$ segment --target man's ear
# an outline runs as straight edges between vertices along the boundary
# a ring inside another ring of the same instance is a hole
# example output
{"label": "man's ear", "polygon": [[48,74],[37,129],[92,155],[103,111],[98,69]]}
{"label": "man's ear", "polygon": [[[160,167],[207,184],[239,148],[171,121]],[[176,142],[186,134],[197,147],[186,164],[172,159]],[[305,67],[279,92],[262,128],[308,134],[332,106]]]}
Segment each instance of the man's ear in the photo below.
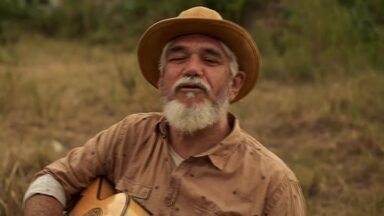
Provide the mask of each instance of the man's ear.
{"label": "man's ear", "polygon": [[246,76],[245,72],[241,71],[239,71],[231,80],[230,86],[229,97],[229,101],[232,101],[238,94],[243,85],[246,78]]}

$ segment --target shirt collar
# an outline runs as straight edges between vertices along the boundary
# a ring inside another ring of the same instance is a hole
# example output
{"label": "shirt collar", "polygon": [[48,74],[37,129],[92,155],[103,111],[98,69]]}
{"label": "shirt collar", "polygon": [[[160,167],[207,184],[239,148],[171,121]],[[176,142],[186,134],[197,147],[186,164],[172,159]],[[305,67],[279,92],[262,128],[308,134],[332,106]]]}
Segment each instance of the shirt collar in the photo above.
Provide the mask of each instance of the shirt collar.
{"label": "shirt collar", "polygon": [[[238,119],[232,114],[228,113],[229,122],[232,128],[230,134],[224,139],[216,145],[204,152],[194,156],[195,158],[202,157],[208,157],[211,162],[214,166],[220,170],[224,169],[230,157],[236,149],[237,146],[241,143],[244,138],[242,135],[242,131],[240,127]],[[169,127],[165,117],[163,116],[159,121],[157,127],[160,134],[164,139],[167,138],[168,134]]]}
{"label": "shirt collar", "polygon": [[232,129],[229,135],[216,145],[214,146],[210,149],[198,155],[196,155],[196,157],[207,156],[210,160],[213,165],[220,170],[224,169],[231,155],[236,151],[237,147],[242,141],[244,138],[244,136],[242,136],[242,131],[240,127],[238,119],[232,114],[228,113],[229,122],[232,128]]}
{"label": "shirt collar", "polygon": [[168,130],[169,128],[168,123],[165,117],[166,116],[162,116],[159,120],[157,124],[157,130],[162,137],[164,139],[168,137]]}

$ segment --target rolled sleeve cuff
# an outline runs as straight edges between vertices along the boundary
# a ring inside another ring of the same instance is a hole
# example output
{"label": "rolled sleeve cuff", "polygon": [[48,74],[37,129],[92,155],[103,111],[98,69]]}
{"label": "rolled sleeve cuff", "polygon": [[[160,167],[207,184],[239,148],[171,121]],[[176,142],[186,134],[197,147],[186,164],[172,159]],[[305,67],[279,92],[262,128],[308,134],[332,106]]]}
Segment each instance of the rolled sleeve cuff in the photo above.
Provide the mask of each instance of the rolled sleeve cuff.
{"label": "rolled sleeve cuff", "polygon": [[55,198],[65,207],[66,205],[66,199],[64,189],[62,185],[51,175],[49,174],[45,174],[45,175],[38,177],[29,187],[24,196],[23,201],[23,208],[25,205],[26,201],[34,195],[39,194],[41,194],[51,196]]}

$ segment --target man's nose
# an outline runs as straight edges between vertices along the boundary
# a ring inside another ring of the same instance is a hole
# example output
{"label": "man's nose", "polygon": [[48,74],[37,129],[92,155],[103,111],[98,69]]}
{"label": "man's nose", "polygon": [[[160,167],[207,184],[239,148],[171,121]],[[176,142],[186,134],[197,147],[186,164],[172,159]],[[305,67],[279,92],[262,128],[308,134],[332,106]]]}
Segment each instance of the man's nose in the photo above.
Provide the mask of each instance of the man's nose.
{"label": "man's nose", "polygon": [[183,76],[193,77],[197,77],[202,76],[203,70],[203,66],[199,59],[196,57],[191,57],[187,63],[184,72]]}

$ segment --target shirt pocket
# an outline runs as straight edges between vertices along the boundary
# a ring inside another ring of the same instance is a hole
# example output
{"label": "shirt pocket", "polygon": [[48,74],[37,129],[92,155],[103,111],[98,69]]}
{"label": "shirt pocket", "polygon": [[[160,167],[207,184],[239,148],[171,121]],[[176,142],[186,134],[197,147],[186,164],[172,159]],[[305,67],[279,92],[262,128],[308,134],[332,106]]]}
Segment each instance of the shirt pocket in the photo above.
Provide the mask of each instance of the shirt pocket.
{"label": "shirt pocket", "polygon": [[239,212],[235,211],[225,211],[218,206],[218,205],[211,201],[207,199],[202,199],[194,203],[194,206],[196,215],[218,216],[237,216],[246,215],[248,214],[243,214]]}
{"label": "shirt pocket", "polygon": [[231,211],[227,212],[215,210],[210,209],[206,207],[199,206],[195,206],[195,211],[193,212],[197,214],[195,215],[216,216],[242,216],[243,214],[236,212]]}
{"label": "shirt pocket", "polygon": [[128,179],[122,179],[118,181],[116,185],[116,189],[119,191],[126,192],[131,196],[137,199],[143,200],[147,200],[149,197],[152,190],[152,187],[147,186],[139,183],[137,183]]}

